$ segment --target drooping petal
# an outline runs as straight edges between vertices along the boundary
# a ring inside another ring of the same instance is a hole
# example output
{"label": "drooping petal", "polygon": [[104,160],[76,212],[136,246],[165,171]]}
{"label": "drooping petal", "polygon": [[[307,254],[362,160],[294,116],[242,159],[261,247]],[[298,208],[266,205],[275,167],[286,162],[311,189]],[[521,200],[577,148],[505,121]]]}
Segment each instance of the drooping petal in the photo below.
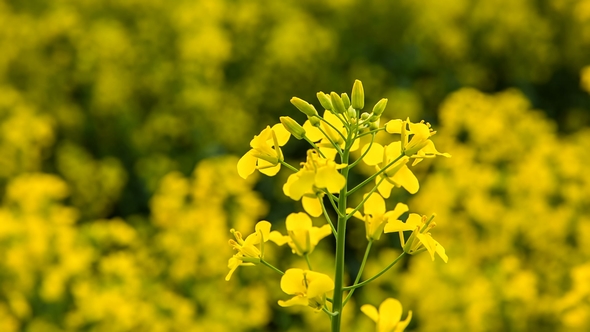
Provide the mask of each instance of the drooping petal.
{"label": "drooping petal", "polygon": [[298,178],[299,177],[297,173],[295,173],[288,176],[287,181],[283,186],[283,191],[286,196],[291,197],[290,193],[290,189],[292,185]]}
{"label": "drooping petal", "polygon": [[[304,281],[303,283],[304,273],[302,269],[293,268],[286,271],[285,270],[285,274],[281,277],[280,286],[283,291],[284,292],[291,295],[296,294],[305,294],[307,290]],[[307,302],[304,304],[307,305]]]}
{"label": "drooping petal", "polygon": [[249,176],[255,171],[256,167],[257,158],[253,156],[253,150],[249,150],[244,156],[242,156],[238,162],[237,166],[238,174],[244,179],[245,179]]}
{"label": "drooping petal", "polygon": [[[377,143],[373,143],[370,148],[369,150],[363,159],[363,160],[367,165],[374,166],[379,164],[382,163],[384,154],[384,148],[381,144]],[[362,151],[363,155],[365,152],[369,147],[369,145],[365,145],[367,146],[363,147]]]}
{"label": "drooping petal", "polygon": [[430,255],[432,260],[434,261],[434,255],[436,251],[436,244],[432,241],[434,241],[430,234],[417,233],[416,236],[424,246],[426,248]]}
{"label": "drooping petal", "polygon": [[[364,207],[364,214],[367,215],[372,215],[373,217],[378,216],[380,216],[384,214],[386,210],[386,205],[384,200],[380,195],[376,194],[371,194],[365,202]],[[365,194],[365,198],[366,196],[368,194]]]}
{"label": "drooping petal", "polygon": [[388,219],[395,219],[399,218],[402,214],[408,211],[409,211],[409,207],[406,204],[402,203],[397,203],[396,206],[393,211],[389,211],[385,213],[384,218]]}
{"label": "drooping petal", "polygon": [[318,217],[322,215],[323,213],[322,204],[321,206],[320,199],[322,198],[314,197],[303,196],[301,200],[304,210],[310,215],[314,217]]}
{"label": "drooping petal", "polygon": [[395,182],[407,190],[409,193],[414,194],[419,190],[419,184],[418,180],[411,170],[405,165],[397,171],[393,177],[393,181]]}
{"label": "drooping petal", "polygon": [[377,310],[374,306],[369,304],[366,304],[361,306],[360,310],[372,320],[377,323],[379,320],[379,314]]}
{"label": "drooping petal", "polygon": [[379,307],[379,314],[378,331],[392,331],[400,321],[402,313],[402,307],[401,303],[397,299],[389,298],[383,301]]}
{"label": "drooping petal", "polygon": [[288,307],[292,306],[299,305],[307,306],[309,302],[307,301],[309,301],[306,297],[300,296],[296,296],[286,301],[279,300],[278,303],[281,307]]}
{"label": "drooping petal", "polygon": [[229,281],[231,277],[235,271],[240,265],[241,261],[236,258],[236,257],[233,256],[229,259],[228,264],[228,268],[230,268],[230,270],[225,278],[226,281]]}
{"label": "drooping petal", "polygon": [[[362,214],[357,210],[353,215],[354,217],[364,221],[364,218]],[[355,209],[351,208],[347,208],[346,213],[348,214],[350,213]]]}
{"label": "drooping petal", "polygon": [[295,200],[300,200],[303,195],[308,194],[313,194],[313,185],[315,181],[315,175],[313,171],[304,170],[300,170],[297,174],[298,178],[292,183],[289,189],[289,197]]}
{"label": "drooping petal", "polygon": [[271,226],[270,222],[263,220],[257,223],[255,227],[256,233],[261,234],[262,239],[260,240],[263,242],[269,241],[268,240],[269,235],[271,227]]}
{"label": "drooping petal", "polygon": [[391,161],[395,159],[402,154],[401,143],[400,141],[396,141],[389,144],[386,148],[386,154],[388,157],[389,161]]}
{"label": "drooping petal", "polygon": [[310,217],[305,213],[300,212],[298,213],[292,213],[287,216],[286,221],[286,230],[291,231],[310,230],[312,227],[312,221]]}
{"label": "drooping petal", "polygon": [[322,188],[326,188],[331,193],[336,193],[340,191],[344,186],[346,184],[346,180],[343,175],[338,172],[335,167],[326,166],[319,169],[316,174],[315,179],[315,183],[317,187]]}
{"label": "drooping petal", "polygon": [[409,310],[407,316],[405,320],[399,322],[393,332],[403,332],[409,324],[412,318],[412,312],[413,311]]}
{"label": "drooping petal", "polygon": [[435,240],[433,239],[434,243],[435,241],[436,249],[435,247],[436,252],[446,264],[448,261],[448,257],[446,254],[446,252],[443,246]]}
{"label": "drooping petal", "polygon": [[331,234],[332,232],[330,225],[326,224],[321,227],[315,227],[311,229],[311,235],[310,233],[311,239],[312,249],[318,244],[320,240]]}
{"label": "drooping petal", "polygon": [[386,199],[390,197],[391,191],[394,187],[395,186],[388,181],[380,181],[382,177],[378,176],[376,180],[377,183],[381,183],[378,186],[378,192]]}
{"label": "drooping petal", "polygon": [[272,129],[274,131],[277,138],[278,144],[280,146],[284,146],[288,141],[291,135],[290,132],[285,129],[282,123],[278,123],[273,126]]}
{"label": "drooping petal", "polygon": [[275,165],[263,159],[258,159],[258,165],[257,167],[260,172],[268,176],[273,176],[277,174],[280,170],[281,165],[280,163]]}

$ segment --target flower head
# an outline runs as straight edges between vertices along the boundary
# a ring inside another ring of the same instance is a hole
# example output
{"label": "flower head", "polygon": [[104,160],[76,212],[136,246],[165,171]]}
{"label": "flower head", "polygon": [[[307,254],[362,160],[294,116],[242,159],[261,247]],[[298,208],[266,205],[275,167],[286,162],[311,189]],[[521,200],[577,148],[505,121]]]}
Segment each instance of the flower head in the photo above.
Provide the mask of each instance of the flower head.
{"label": "flower head", "polygon": [[238,162],[237,166],[239,175],[245,179],[257,169],[262,173],[269,176],[273,176],[277,174],[280,169],[280,163],[283,159],[282,151],[279,146],[284,146],[288,141],[291,135],[280,122],[272,127],[268,126],[258,135],[253,138],[250,143],[251,149]]}
{"label": "flower head", "polygon": [[[365,222],[366,234],[367,240],[379,240],[385,226],[389,220],[396,220],[402,214],[408,211],[408,206],[402,203],[398,203],[393,211],[386,211],[386,207],[385,202],[381,196],[373,193],[365,202],[363,207],[364,215],[357,211],[353,216],[364,221]],[[346,213],[349,213],[354,209],[348,208]]]}
{"label": "flower head", "polygon": [[406,165],[410,158],[402,154],[401,143],[398,141],[385,146],[375,143],[366,146],[362,149],[370,149],[363,159],[365,163],[376,167],[377,171],[385,169],[383,173],[376,177],[376,180],[379,185],[378,190],[382,197],[389,198],[391,191],[394,187],[402,187],[412,194],[416,193],[419,188],[419,184],[418,180],[411,170]]}
{"label": "flower head", "polygon": [[230,280],[232,275],[238,266],[252,266],[259,262],[262,257],[263,259],[264,249],[264,243],[268,241],[271,227],[271,224],[267,221],[264,220],[257,223],[255,227],[255,233],[248,235],[244,240],[241,233],[232,229],[230,231],[234,236],[236,240],[230,239],[229,243],[237,253],[230,258],[228,264],[230,270],[225,279],[226,281]]}
{"label": "flower head", "polygon": [[321,310],[325,303],[326,299],[326,294],[334,289],[334,281],[328,276],[321,273],[305,270],[292,268],[286,271],[281,280],[280,285],[282,290],[287,294],[296,296],[286,301],[279,300],[278,304],[283,307],[298,305],[309,306],[313,308],[317,311]]}
{"label": "flower head", "polygon": [[[314,126],[309,120],[304,123],[303,128],[305,129],[307,137],[314,142],[318,142],[317,145],[322,153],[328,158],[333,160],[337,152],[333,144],[334,143],[340,148],[344,148],[347,130],[342,121],[338,116],[329,111],[325,111],[323,117],[324,120],[320,122],[319,127]],[[356,151],[359,147],[359,141],[355,140],[350,150],[351,151]]]}
{"label": "flower head", "polygon": [[[433,143],[429,138],[437,132],[433,131],[429,123],[422,122],[418,123],[413,123],[408,119],[404,121],[398,119],[389,121],[386,125],[386,132],[394,134],[401,134],[401,150],[407,157],[415,158],[413,165],[415,165],[425,158],[433,158],[438,155],[446,157],[450,157],[449,153],[441,153],[437,151]],[[410,140],[410,135],[412,136]]]}
{"label": "flower head", "polygon": [[[427,250],[434,262],[435,252],[446,263],[448,260],[444,247],[433,238],[429,231],[437,225],[433,222],[434,214],[429,218],[413,213],[411,213],[405,223],[398,220],[389,223],[384,227],[384,233],[399,232],[400,239],[404,252],[411,254],[415,254]],[[406,242],[404,239],[403,231],[412,231],[412,233]]]}
{"label": "flower head", "polygon": [[320,240],[327,236],[331,233],[331,227],[327,224],[321,227],[313,227],[311,218],[306,213],[291,213],[286,220],[286,227],[288,235],[282,235],[279,231],[274,231],[269,234],[269,239],[278,245],[281,246],[286,243],[291,247],[292,252],[302,256],[311,253]]}
{"label": "flower head", "polygon": [[402,311],[402,305],[397,299],[389,298],[382,302],[378,310],[372,305],[366,304],[361,307],[361,311],[364,313],[376,323],[376,332],[403,332],[410,322],[412,317],[412,311],[410,310],[405,320],[401,321]]}
{"label": "flower head", "polygon": [[301,199],[305,210],[311,215],[316,217],[322,214],[321,204],[319,200],[323,197],[323,191],[326,190],[331,193],[338,193],[344,186],[346,181],[343,175],[337,170],[346,166],[342,164],[337,164],[331,159],[322,158],[315,150],[309,150],[307,154],[307,161],[302,163],[302,167],[297,173],[291,174],[283,187],[284,194],[295,200]]}

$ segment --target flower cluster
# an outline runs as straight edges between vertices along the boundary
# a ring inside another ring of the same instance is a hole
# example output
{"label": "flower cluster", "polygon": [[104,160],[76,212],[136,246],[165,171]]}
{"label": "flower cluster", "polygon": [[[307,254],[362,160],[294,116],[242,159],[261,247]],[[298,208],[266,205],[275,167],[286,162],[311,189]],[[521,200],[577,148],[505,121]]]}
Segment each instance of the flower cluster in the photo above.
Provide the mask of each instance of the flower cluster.
{"label": "flower cluster", "polygon": [[[245,179],[257,170],[268,176],[275,176],[283,166],[292,172],[283,186],[283,193],[295,201],[301,201],[304,212],[288,214],[285,221],[286,235],[277,230],[271,231],[271,223],[263,220],[257,224],[254,233],[243,239],[239,232],[232,230],[236,240],[230,240],[230,244],[238,252],[229,259],[227,281],[238,266],[251,266],[261,263],[281,274],[280,288],[293,298],[285,301],[279,300],[278,304],[283,307],[297,305],[308,306],[317,311],[324,311],[330,318],[333,331],[339,331],[344,307],[356,289],[381,276],[406,254],[414,255],[427,250],[432,258],[437,254],[447,263],[448,258],[442,245],[432,237],[431,231],[436,224],[430,219],[415,213],[404,216],[410,209],[406,204],[399,202],[392,210],[388,210],[386,200],[394,188],[401,187],[414,195],[419,189],[419,183],[411,168],[423,160],[439,156],[450,157],[447,153],[439,153],[431,139],[435,132],[428,123],[397,119],[382,125],[380,120],[387,104],[387,99],[381,99],[370,112],[364,112],[364,88],[358,79],[353,86],[351,98],[345,93],[317,93],[318,100],[325,110],[321,116],[313,105],[297,97],[291,98],[291,103],[308,118],[302,125],[290,117],[280,117],[280,123],[267,127],[250,142],[251,149],[238,161],[238,174]],[[354,217],[364,222],[367,244],[366,253],[354,282],[346,287],[344,283],[344,258],[347,222]],[[400,238],[401,254],[395,261],[374,276],[364,281],[360,280],[373,243],[383,235],[397,231]],[[379,310],[368,304],[360,309],[377,323],[377,331],[403,331],[411,321],[411,310],[405,320],[401,321],[401,303],[391,298],[383,302]],[[269,240],[279,246],[288,245],[293,253],[305,259],[308,270],[292,268],[283,272],[264,258],[265,245]],[[330,235],[334,236],[336,246],[333,278],[312,268],[310,256],[320,241]],[[292,136],[310,144],[306,160],[296,167],[286,161],[281,149]],[[351,189],[349,173],[361,161],[374,168],[374,173]],[[359,190],[366,190],[359,203],[351,208],[349,197]],[[378,132],[389,134],[391,142],[384,144],[374,141]],[[315,226],[311,217],[325,219],[323,226]],[[351,152],[360,150],[360,157],[353,161]],[[334,209],[332,215],[328,211],[327,206]],[[406,239],[405,231],[412,231]]]}

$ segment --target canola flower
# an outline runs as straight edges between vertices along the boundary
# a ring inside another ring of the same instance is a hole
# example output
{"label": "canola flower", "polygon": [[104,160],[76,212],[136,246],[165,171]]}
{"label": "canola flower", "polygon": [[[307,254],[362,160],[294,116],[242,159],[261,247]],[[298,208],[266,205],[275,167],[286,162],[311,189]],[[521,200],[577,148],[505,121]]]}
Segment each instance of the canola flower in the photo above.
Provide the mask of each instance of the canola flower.
{"label": "canola flower", "polygon": [[[295,97],[290,102],[308,118],[303,125],[288,116],[280,117],[280,125],[268,126],[249,143],[251,148],[238,162],[238,174],[245,179],[257,170],[268,176],[275,176],[283,166],[291,172],[283,186],[283,194],[296,201],[301,201],[304,212],[288,214],[285,221],[286,235],[277,230],[270,232],[271,223],[264,221],[257,224],[255,233],[242,240],[241,235],[232,230],[236,239],[229,242],[237,252],[230,260],[227,281],[240,265],[253,265],[260,263],[281,274],[280,289],[293,297],[287,301],[281,300],[277,303],[284,307],[296,305],[308,306],[317,311],[323,311],[329,317],[332,331],[340,331],[343,309],[357,289],[380,277],[407,254],[414,255],[428,250],[432,258],[437,254],[447,263],[448,258],[442,245],[432,237],[431,230],[436,225],[432,220],[411,212],[404,223],[403,216],[411,208],[399,201],[393,210],[388,210],[386,200],[395,188],[403,188],[414,195],[419,189],[419,182],[410,168],[425,159],[451,155],[437,151],[431,137],[436,133],[428,123],[397,119],[382,125],[380,119],[387,105],[387,99],[381,99],[370,112],[361,112],[365,106],[364,89],[360,80],[355,80],[350,99],[348,94],[318,92],[317,97],[324,110],[322,116],[311,103]],[[365,254],[353,283],[346,286],[344,260],[347,224],[353,216],[364,223],[367,243]],[[362,282],[361,277],[373,245],[383,234],[399,232],[402,253],[381,271]],[[377,331],[404,331],[411,319],[411,310],[406,319],[401,321],[402,304],[391,298],[383,302],[379,310],[367,304],[360,309],[377,323]],[[269,240],[280,246],[287,244],[293,253],[305,259],[309,270],[291,268],[284,272],[264,260],[265,243]],[[335,237],[333,278],[314,269],[310,257],[319,242],[331,234]],[[296,167],[286,162],[281,150],[291,135],[310,144],[305,162]],[[376,170],[373,174],[351,188],[350,171],[362,161]],[[378,132],[390,133],[391,143],[382,145],[374,141]],[[365,192],[357,206],[350,206],[350,196],[361,190]],[[326,219],[322,227],[313,226],[312,217]],[[363,141],[360,157],[354,160],[350,153],[361,147]],[[408,239],[404,237],[403,231],[413,231]],[[333,220],[328,208],[333,210],[338,219]]]}

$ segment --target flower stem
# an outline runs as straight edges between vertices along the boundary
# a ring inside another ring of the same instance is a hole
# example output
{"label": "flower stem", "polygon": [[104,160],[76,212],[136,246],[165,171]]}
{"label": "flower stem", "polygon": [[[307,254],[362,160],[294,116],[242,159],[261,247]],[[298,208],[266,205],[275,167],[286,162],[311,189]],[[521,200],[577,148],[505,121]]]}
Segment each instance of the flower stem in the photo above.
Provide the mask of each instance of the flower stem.
{"label": "flower stem", "polygon": [[299,170],[293,166],[289,164],[282,160],[279,160],[280,163],[291,170],[297,173]]}
{"label": "flower stem", "polygon": [[355,283],[354,285],[350,286],[344,287],[344,290],[352,290],[363,286],[376,279],[386,272],[398,262],[406,253],[402,252],[394,261],[381,271],[374,276],[360,283]]}
{"label": "flower stem", "polygon": [[[359,281],[361,277],[367,260],[373,243],[373,242],[372,238],[368,243],[366,249],[363,260],[362,259],[361,265],[358,272],[355,280],[353,284],[357,284]],[[343,306],[345,306],[348,301],[353,294],[355,290],[356,289],[351,289],[344,301]]]}
{"label": "flower stem", "polygon": [[304,256],[307,263],[308,267],[310,271],[313,271],[313,269],[310,262],[309,257],[308,253],[307,255],[306,253]]}
{"label": "flower stem", "polygon": [[271,264],[262,259],[259,261],[264,265],[268,267],[282,275],[284,275],[284,272],[275,267]]}
{"label": "flower stem", "polygon": [[330,225],[331,226],[332,232],[335,238],[337,238],[337,233],[333,223],[332,222],[330,217],[325,207],[323,200],[320,199],[320,202],[322,207],[323,213],[326,219]]}

